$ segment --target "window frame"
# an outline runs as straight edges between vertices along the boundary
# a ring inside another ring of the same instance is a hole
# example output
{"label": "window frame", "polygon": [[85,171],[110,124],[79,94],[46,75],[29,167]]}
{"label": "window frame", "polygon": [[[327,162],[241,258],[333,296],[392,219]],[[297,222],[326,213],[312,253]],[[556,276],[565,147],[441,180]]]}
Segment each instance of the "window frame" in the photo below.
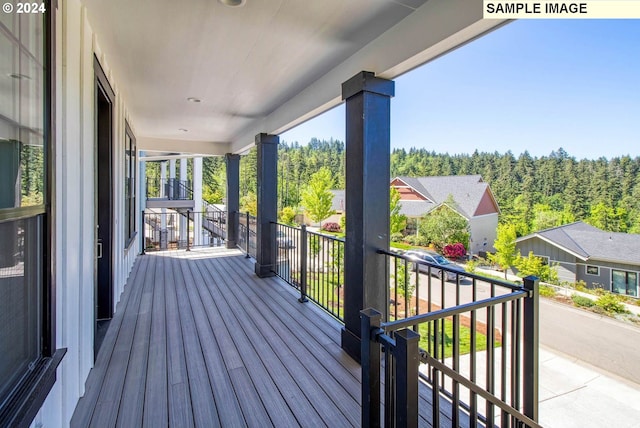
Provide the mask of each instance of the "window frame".
{"label": "window frame", "polygon": [[128,122],[125,120],[125,136],[124,143],[125,147],[124,154],[124,164],[125,174],[124,178],[125,216],[124,227],[125,249],[128,249],[135,240],[137,233],[136,213],[137,213],[136,207],[137,165],[138,160],[137,153],[137,144],[135,136]]}
{"label": "window frame", "polygon": [[55,52],[56,41],[55,37],[56,31],[55,12],[56,4],[55,0],[43,0],[46,10],[43,16],[43,28],[42,41],[44,70],[43,79],[43,141],[45,149],[43,204],[35,206],[12,208],[0,210],[0,221],[11,221],[31,218],[42,215],[41,279],[41,293],[40,357],[25,374],[0,405],[0,426],[29,426],[44,402],[56,381],[57,368],[66,353],[66,348],[56,349],[56,322],[55,243],[55,201],[53,197],[55,193],[55,85],[56,81],[55,68],[56,61]]}
{"label": "window frame", "polygon": [[[616,294],[638,298],[638,288],[640,281],[640,273],[636,271],[611,268],[611,291]],[[619,293],[613,289],[614,281],[614,274],[616,272],[625,274],[625,293]],[[635,294],[629,294],[629,278],[630,274],[635,275]]]}
{"label": "window frame", "polygon": [[549,256],[534,254],[534,257],[537,257],[543,260],[543,264],[546,266],[551,266],[551,261]]}
{"label": "window frame", "polygon": [[[595,265],[585,265],[585,274],[588,275],[596,276],[600,276],[600,267]],[[596,273],[589,272],[590,267],[591,268],[595,268],[596,269]]]}

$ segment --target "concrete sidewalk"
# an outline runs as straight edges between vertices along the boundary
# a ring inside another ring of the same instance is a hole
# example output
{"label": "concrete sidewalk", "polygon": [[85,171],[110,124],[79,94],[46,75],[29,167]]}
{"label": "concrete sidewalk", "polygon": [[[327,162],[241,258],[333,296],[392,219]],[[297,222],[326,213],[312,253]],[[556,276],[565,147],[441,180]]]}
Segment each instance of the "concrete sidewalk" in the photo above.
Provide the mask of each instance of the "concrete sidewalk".
{"label": "concrete sidewalk", "polygon": [[541,347],[540,351],[539,396],[539,423],[546,428],[610,427],[623,428],[640,427],[640,385],[635,384],[582,362],[575,358]]}

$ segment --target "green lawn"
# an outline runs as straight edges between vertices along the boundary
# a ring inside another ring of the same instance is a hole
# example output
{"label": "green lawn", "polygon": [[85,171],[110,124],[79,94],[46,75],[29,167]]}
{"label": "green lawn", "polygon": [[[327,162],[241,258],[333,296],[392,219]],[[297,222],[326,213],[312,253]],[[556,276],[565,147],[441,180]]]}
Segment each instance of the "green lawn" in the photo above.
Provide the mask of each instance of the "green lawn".
{"label": "green lawn", "polygon": [[[433,350],[434,342],[434,328],[433,323],[424,323],[419,326],[420,339],[419,343],[419,347],[425,350]],[[444,323],[444,338],[442,338],[442,331],[440,331],[440,345],[441,347],[444,339],[445,350],[444,348],[445,358],[453,356],[453,321],[445,318]],[[464,355],[471,352],[471,329],[461,325],[459,333],[459,345],[460,355]],[[482,351],[486,350],[487,340],[486,335],[476,331],[476,351]],[[494,341],[494,347],[501,347],[501,342],[496,339]],[[429,348],[429,340],[431,343],[431,348]],[[429,325],[432,327],[429,332]]]}
{"label": "green lawn", "polygon": [[339,318],[344,319],[343,304],[339,296],[339,287],[335,280],[338,280],[338,276],[329,273],[321,272],[307,272],[307,297],[315,301],[321,306],[325,308]]}

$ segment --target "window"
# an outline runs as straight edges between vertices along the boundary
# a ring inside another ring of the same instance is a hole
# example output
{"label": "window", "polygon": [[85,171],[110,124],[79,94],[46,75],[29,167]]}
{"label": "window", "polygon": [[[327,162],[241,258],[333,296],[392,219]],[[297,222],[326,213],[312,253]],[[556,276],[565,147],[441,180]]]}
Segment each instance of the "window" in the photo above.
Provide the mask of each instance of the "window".
{"label": "window", "polygon": [[137,161],[136,140],[127,122],[125,129],[125,163],[124,161],[125,177],[124,183],[125,189],[125,223],[124,221],[126,247],[129,247],[136,234],[136,169]]}
{"label": "window", "polygon": [[550,263],[550,259],[548,256],[538,255],[534,254],[534,256],[541,259],[544,266],[548,266]]}
{"label": "window", "polygon": [[638,297],[638,273],[634,272],[618,270],[612,270],[612,291],[615,293],[623,294],[635,297]]}
{"label": "window", "polygon": [[49,210],[50,144],[50,126],[52,119],[50,92],[52,77],[50,71],[51,58],[50,39],[47,35],[53,33],[53,19],[50,10],[50,1],[45,1],[46,13],[31,14],[5,13],[0,15],[0,426],[28,425],[44,400],[55,380],[55,370],[64,351],[54,352],[52,285],[51,274],[51,214]]}
{"label": "window", "polygon": [[589,275],[594,275],[598,276],[600,275],[599,268],[600,267],[596,266],[587,265],[586,268],[586,273]]}

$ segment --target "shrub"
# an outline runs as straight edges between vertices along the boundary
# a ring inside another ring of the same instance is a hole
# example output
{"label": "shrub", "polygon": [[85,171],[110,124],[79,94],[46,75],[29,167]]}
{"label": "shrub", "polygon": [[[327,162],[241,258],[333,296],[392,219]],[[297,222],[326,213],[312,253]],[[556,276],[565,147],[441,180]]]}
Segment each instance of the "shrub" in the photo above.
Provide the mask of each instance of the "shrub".
{"label": "shrub", "polygon": [[429,245],[430,243],[428,238],[420,235],[416,237],[416,245],[425,247]]}
{"label": "shrub", "polygon": [[478,260],[471,260],[467,262],[465,266],[465,270],[470,273],[475,273],[479,262]]}
{"label": "shrub", "polygon": [[595,302],[589,298],[576,294],[572,294],[571,298],[573,302],[576,306],[589,308],[595,305]]}
{"label": "shrub", "polygon": [[588,291],[586,287],[586,284],[582,279],[574,284],[574,288],[579,291],[585,292]]}
{"label": "shrub", "polygon": [[547,297],[551,297],[555,296],[556,292],[554,288],[550,286],[544,285],[540,285],[539,288],[539,292],[540,296]]}
{"label": "shrub", "polygon": [[402,242],[404,238],[402,234],[402,233],[397,232],[399,233],[395,233],[391,234],[390,238],[391,242]]}
{"label": "shrub", "polygon": [[328,222],[323,224],[321,229],[328,232],[335,232],[333,233],[341,232],[341,228],[339,224],[334,222]]}
{"label": "shrub", "polygon": [[462,258],[466,255],[466,250],[463,244],[459,243],[444,245],[443,252],[446,257],[457,259]]}
{"label": "shrub", "polygon": [[525,277],[532,275],[537,276],[541,281],[557,283],[558,277],[556,266],[550,266],[540,257],[534,255],[532,251],[530,251],[527,257],[523,257],[520,253],[515,260],[514,265],[518,270],[518,276]]}
{"label": "shrub", "polygon": [[294,223],[294,219],[296,215],[296,210],[292,207],[287,206],[282,209],[280,213],[279,220],[283,223],[289,225],[293,225]]}
{"label": "shrub", "polygon": [[595,305],[603,309],[607,313],[621,314],[627,312],[625,305],[613,294],[606,294],[601,296],[596,300]]}

